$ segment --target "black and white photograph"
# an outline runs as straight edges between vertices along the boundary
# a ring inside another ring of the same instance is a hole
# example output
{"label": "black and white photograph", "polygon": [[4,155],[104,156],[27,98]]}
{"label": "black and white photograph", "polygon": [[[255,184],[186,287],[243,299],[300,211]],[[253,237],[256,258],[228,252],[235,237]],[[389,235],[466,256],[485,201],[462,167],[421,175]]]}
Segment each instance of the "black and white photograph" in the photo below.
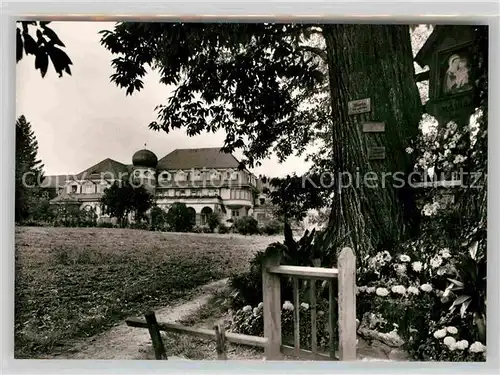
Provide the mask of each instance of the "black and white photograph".
{"label": "black and white photograph", "polygon": [[488,137],[488,27],[479,25],[328,23],[191,20],[168,21],[109,21],[97,16],[95,21],[20,19],[16,23],[15,170],[15,288],[14,359],[281,361],[485,362],[487,353],[486,272]]}

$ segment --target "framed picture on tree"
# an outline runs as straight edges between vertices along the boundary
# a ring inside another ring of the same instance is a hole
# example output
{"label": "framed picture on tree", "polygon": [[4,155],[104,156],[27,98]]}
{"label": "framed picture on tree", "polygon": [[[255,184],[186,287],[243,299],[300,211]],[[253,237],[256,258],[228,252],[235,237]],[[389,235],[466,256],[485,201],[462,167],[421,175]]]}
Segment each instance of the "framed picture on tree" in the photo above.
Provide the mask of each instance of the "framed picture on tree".
{"label": "framed picture on tree", "polygon": [[470,51],[471,44],[469,43],[458,48],[456,47],[438,52],[439,75],[438,84],[438,98],[444,98],[468,92],[472,90],[474,81],[473,70]]}

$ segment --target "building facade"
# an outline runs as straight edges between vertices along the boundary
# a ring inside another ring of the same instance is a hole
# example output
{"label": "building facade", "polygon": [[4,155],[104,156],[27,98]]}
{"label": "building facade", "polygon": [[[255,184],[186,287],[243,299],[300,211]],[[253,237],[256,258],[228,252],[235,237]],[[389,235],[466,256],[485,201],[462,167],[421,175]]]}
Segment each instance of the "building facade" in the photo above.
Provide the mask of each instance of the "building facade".
{"label": "building facade", "polygon": [[268,221],[272,214],[267,198],[264,193],[262,181],[246,169],[240,170],[238,160],[231,154],[223,153],[217,148],[200,148],[198,149],[177,149],[160,159],[150,150],[144,149],[137,151],[132,158],[132,164],[124,164],[108,158],[74,176],[47,176],[43,183],[45,188],[57,191],[57,196],[51,200],[51,205],[72,204],[86,210],[93,210],[100,221],[113,221],[102,210],[100,200],[106,188],[110,187],[114,182],[126,179],[136,186],[142,185],[153,195],[157,206],[167,211],[174,203],[184,203],[196,218],[197,225],[205,225],[209,214],[214,212],[219,214],[226,225],[243,216],[252,216],[262,224]]}

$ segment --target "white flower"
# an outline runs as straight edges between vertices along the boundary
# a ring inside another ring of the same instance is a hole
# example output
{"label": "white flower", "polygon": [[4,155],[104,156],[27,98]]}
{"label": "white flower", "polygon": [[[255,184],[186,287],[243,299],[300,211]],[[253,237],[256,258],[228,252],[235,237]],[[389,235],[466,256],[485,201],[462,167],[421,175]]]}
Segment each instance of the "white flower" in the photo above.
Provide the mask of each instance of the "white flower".
{"label": "white flower", "polygon": [[259,310],[256,306],[253,310],[253,316],[256,316],[254,317],[258,316]]}
{"label": "white flower", "polygon": [[450,336],[446,336],[443,341],[443,342],[446,346],[450,347],[456,344],[456,340],[452,337]]}
{"label": "white flower", "polygon": [[458,164],[464,162],[466,159],[467,158],[461,155],[456,155],[453,162],[454,164]]}
{"label": "white flower", "polygon": [[436,339],[440,339],[445,337],[446,335],[446,329],[442,329],[435,331],[433,335]]}
{"label": "white flower", "polygon": [[410,262],[411,260],[411,259],[408,255],[402,254],[404,255],[400,255],[400,261],[403,262]]}
{"label": "white flower", "polygon": [[425,216],[432,216],[436,214],[439,207],[439,205],[437,202],[431,203],[433,204],[428,203],[423,207],[422,212]]}
{"label": "white flower", "polygon": [[252,311],[252,307],[249,305],[247,305],[243,307],[242,311],[245,312],[250,312]]}
{"label": "white flower", "polygon": [[368,287],[366,290],[367,293],[370,294],[375,293],[376,289],[375,287]]}
{"label": "white flower", "polygon": [[432,290],[432,286],[429,284],[427,283],[420,285],[420,289],[425,292],[431,292]]}
{"label": "white flower", "polygon": [[257,307],[260,309],[264,308],[263,307],[263,302],[260,302]]}
{"label": "white flower", "polygon": [[486,351],[486,346],[484,346],[481,342],[477,341],[470,345],[469,351],[473,353],[481,353]]}
{"label": "white flower", "polygon": [[384,297],[388,295],[389,293],[389,292],[386,288],[382,288],[380,287],[376,289],[376,294],[379,296]]}
{"label": "white flower", "polygon": [[456,343],[456,348],[459,350],[464,350],[468,348],[469,346],[469,344],[467,340],[461,340]]}
{"label": "white flower", "polygon": [[445,249],[440,250],[439,254],[440,254],[442,258],[447,259],[451,257],[451,254],[448,248],[443,248]]}
{"label": "white flower", "polygon": [[430,261],[430,264],[433,269],[437,268],[443,263],[443,259],[439,255],[435,255]]}
{"label": "white flower", "polygon": [[285,301],[282,307],[285,310],[293,311],[294,310],[294,306],[293,305],[290,301]]}
{"label": "white flower", "polygon": [[446,327],[447,332],[454,335],[458,333],[458,329],[456,327],[450,326],[448,327]]}
{"label": "white flower", "polygon": [[446,269],[442,267],[437,270],[437,275],[440,276],[444,275],[446,271]]}
{"label": "white flower", "polygon": [[419,261],[417,261],[412,263],[412,269],[416,272],[421,272],[421,271],[423,267],[422,263]]}
{"label": "white flower", "polygon": [[398,274],[402,274],[406,273],[407,269],[406,265],[404,264],[397,264],[393,266],[395,267],[394,268]]}
{"label": "white flower", "polygon": [[398,294],[404,295],[406,292],[406,291],[405,287],[401,285],[396,285],[398,286],[393,286],[391,289],[392,292]]}
{"label": "white flower", "polygon": [[359,288],[358,286],[358,291],[362,293],[365,292],[366,292],[367,288],[367,286],[360,286]]}
{"label": "white flower", "polygon": [[414,287],[415,286],[411,286],[407,288],[407,292],[412,294],[417,295],[419,294],[419,292],[418,288]]}
{"label": "white flower", "polygon": [[309,304],[304,302],[303,302],[300,304],[302,305],[300,306],[306,310],[310,309],[309,308]]}
{"label": "white flower", "polygon": [[411,154],[412,154],[414,150],[412,149],[414,148],[408,147],[405,149],[406,153]]}

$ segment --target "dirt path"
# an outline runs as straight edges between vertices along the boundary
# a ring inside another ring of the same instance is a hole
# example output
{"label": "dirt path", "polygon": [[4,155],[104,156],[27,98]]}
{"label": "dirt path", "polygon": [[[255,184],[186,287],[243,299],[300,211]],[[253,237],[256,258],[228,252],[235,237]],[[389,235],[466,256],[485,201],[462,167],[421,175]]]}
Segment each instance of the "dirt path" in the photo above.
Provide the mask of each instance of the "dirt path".
{"label": "dirt path", "polygon": [[[104,360],[138,360],[155,359],[151,349],[151,342],[148,330],[130,327],[123,322],[108,331],[88,339],[76,344],[70,353],[64,353],[57,355],[43,358],[62,359],[81,359]],[[199,293],[190,301],[162,308],[155,311],[158,321],[166,321],[175,322],[198,310],[202,306],[207,303],[211,296],[218,291],[223,290],[227,283],[227,279],[223,279],[206,285],[201,287]]]}
{"label": "dirt path", "polygon": [[[154,355],[148,330],[128,327],[124,321],[116,326],[101,334],[77,343],[67,352],[42,357],[39,359],[81,359],[104,360],[154,360]],[[176,322],[188,317],[207,304],[213,295],[224,290],[227,286],[228,278],[203,285],[191,300],[180,302],[174,305],[155,310],[158,321]],[[379,361],[406,360],[406,356],[402,357],[398,352],[395,356],[385,352],[379,347],[369,344],[359,337],[358,344],[358,360]],[[238,346],[234,347],[229,346],[228,355],[232,359],[247,359],[262,360],[262,353],[245,347]],[[206,344],[204,359],[216,359],[215,352],[215,343]],[[181,357],[169,356],[169,359],[185,359]]]}

